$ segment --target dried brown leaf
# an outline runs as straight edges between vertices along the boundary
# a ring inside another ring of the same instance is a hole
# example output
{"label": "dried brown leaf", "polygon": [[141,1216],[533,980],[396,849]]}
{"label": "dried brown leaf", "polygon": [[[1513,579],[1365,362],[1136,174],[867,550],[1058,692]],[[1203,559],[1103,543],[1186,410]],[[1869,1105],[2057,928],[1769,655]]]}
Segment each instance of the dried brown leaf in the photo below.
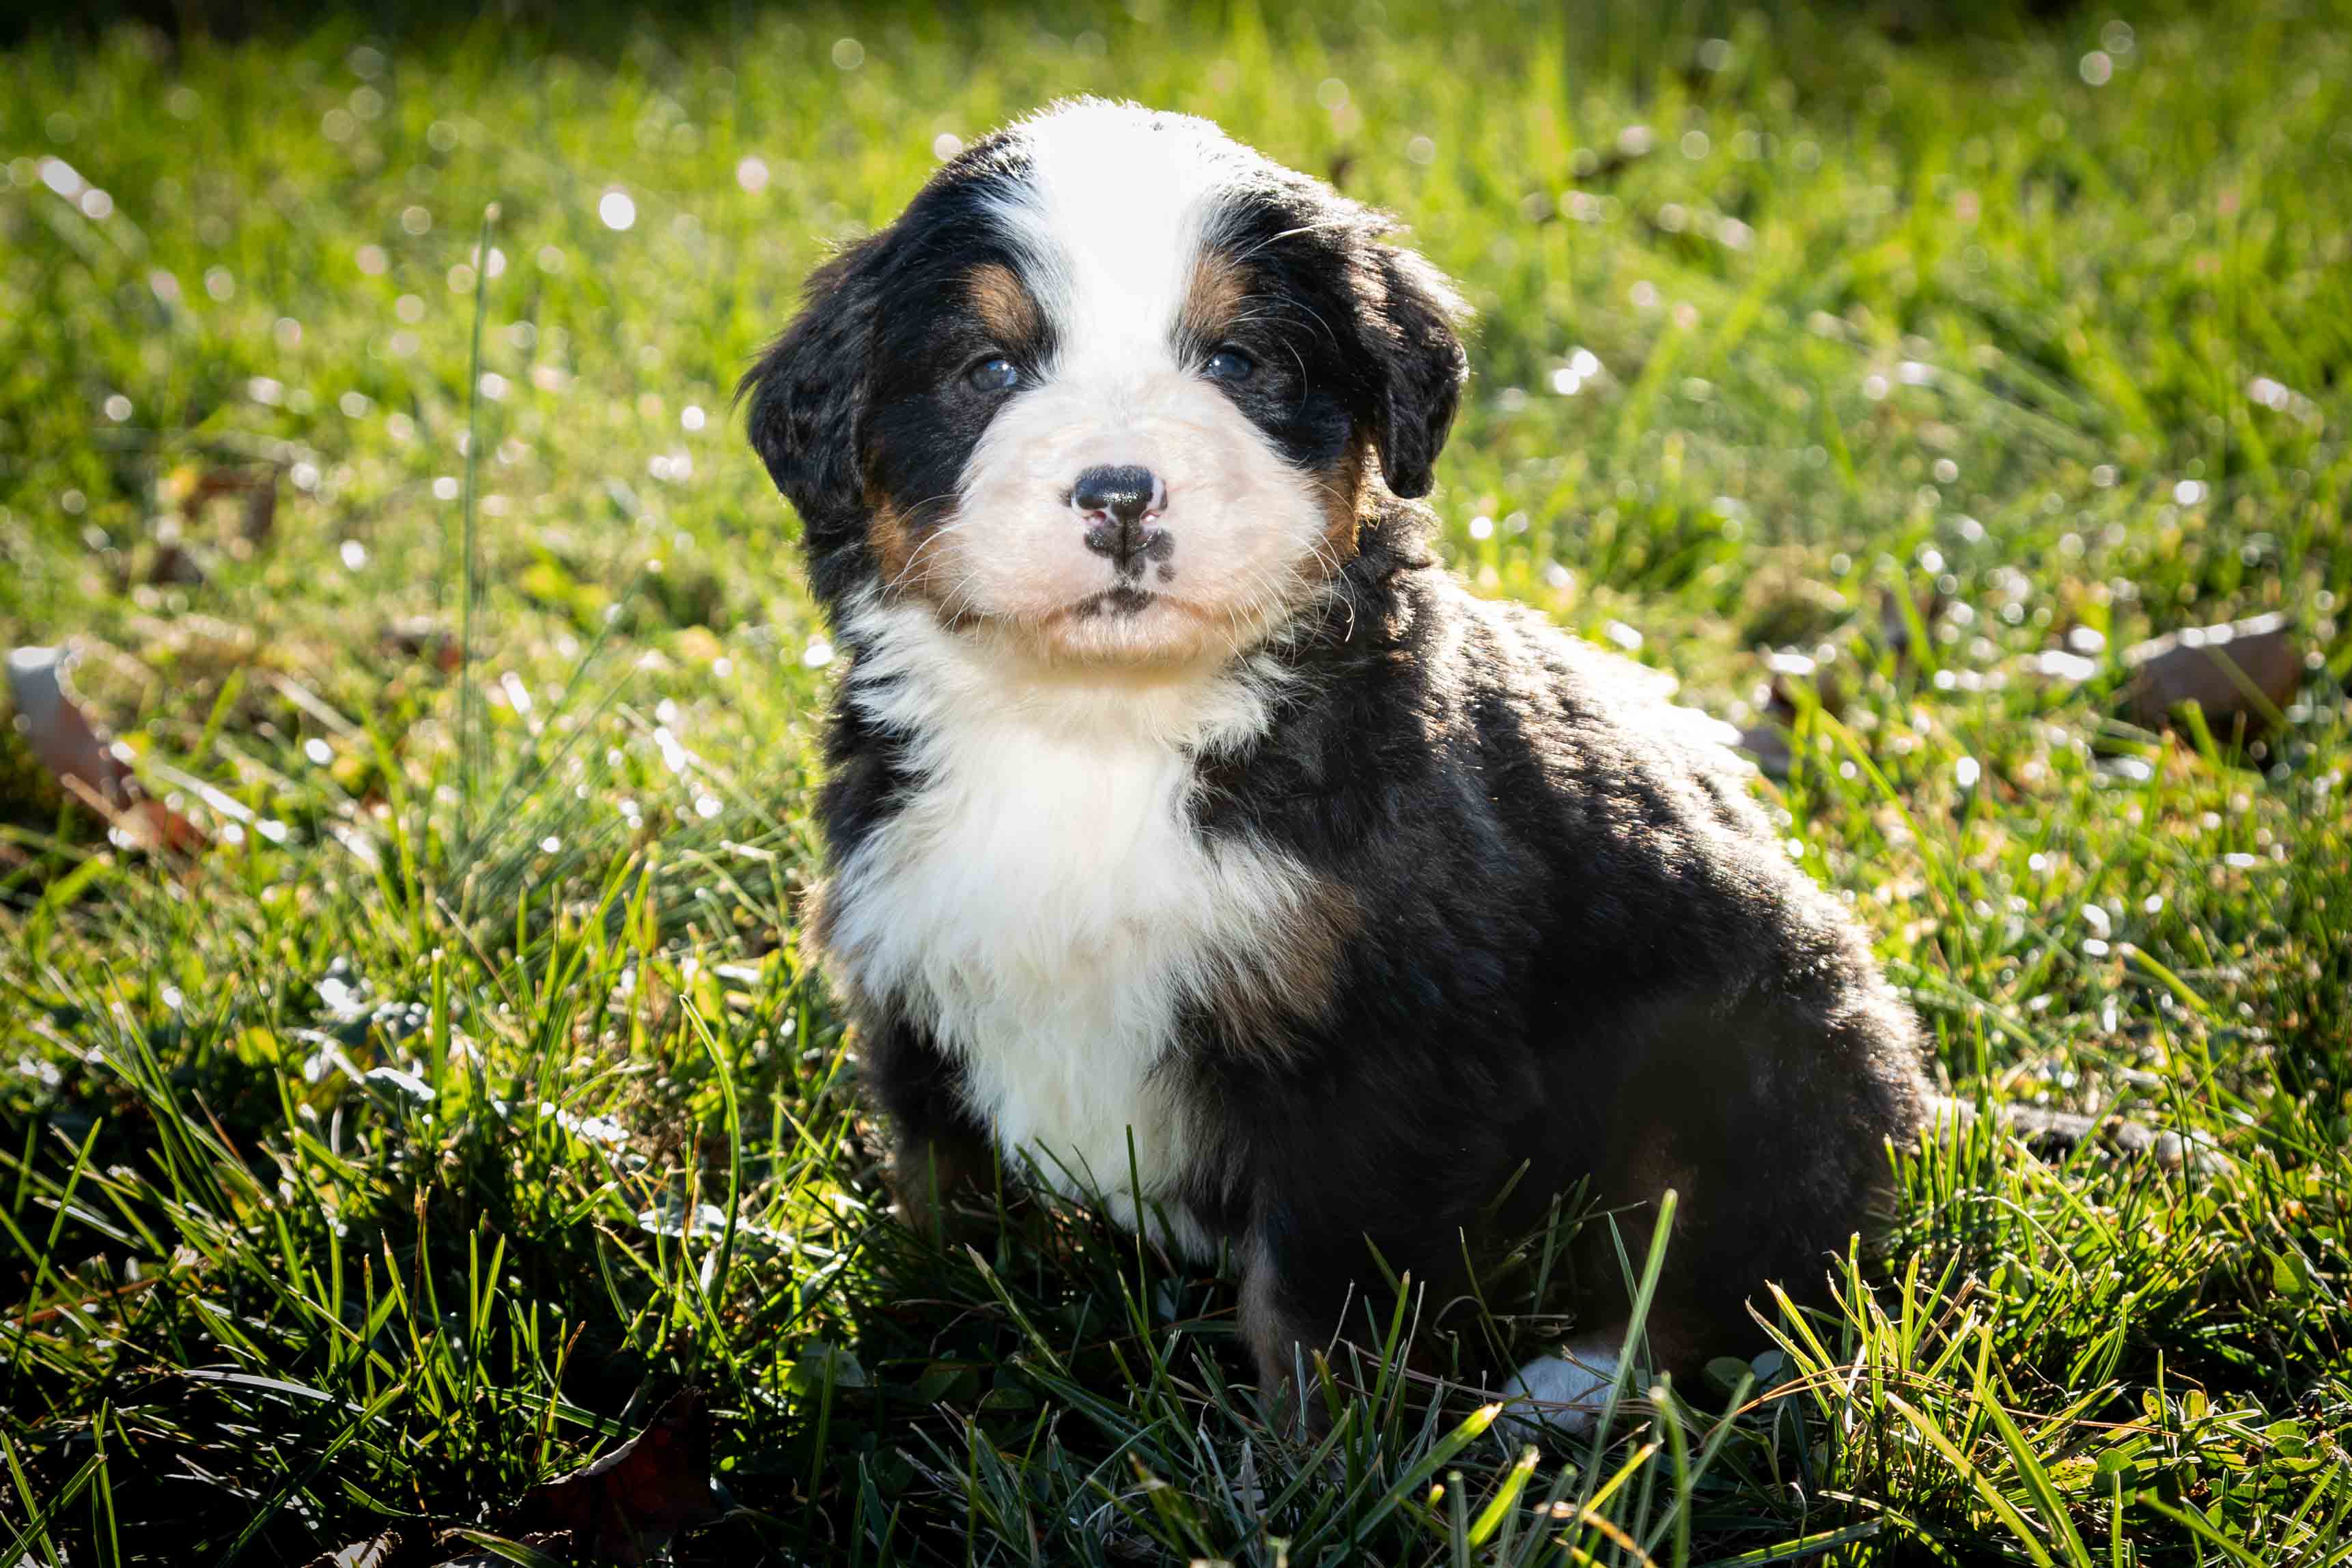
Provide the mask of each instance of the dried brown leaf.
{"label": "dried brown leaf", "polygon": [[701,1391],[689,1388],[674,1396],[636,1436],[583,1468],[532,1490],[516,1510],[519,1521],[530,1530],[568,1533],[574,1555],[583,1562],[620,1563],[628,1568],[648,1562],[678,1532],[715,1522],[727,1511],[710,1478],[710,1422]]}
{"label": "dried brown leaf", "polygon": [[243,468],[211,468],[199,470],[184,469],[173,476],[166,491],[177,494],[182,516],[194,524],[212,500],[224,498],[240,502],[239,530],[244,539],[256,544],[265,542],[273,531],[278,498],[278,468],[272,463]]}
{"label": "dried brown leaf", "polygon": [[21,731],[33,756],[55,776],[61,788],[109,823],[123,843],[134,847],[191,853],[207,842],[201,829],[163,803],[145,796],[130,767],[78,701],[68,678],[71,661],[69,653],[61,647],[23,647],[6,656],[7,681]]}
{"label": "dried brown leaf", "polygon": [[131,769],[113,751],[71,692],[66,677],[71,658],[63,647],[22,647],[12,651],[7,658],[8,683],[22,731],[35,757],[64,784],[78,780],[109,815],[129,804],[132,786]]}
{"label": "dried brown leaf", "polygon": [[431,663],[445,673],[455,673],[462,663],[462,647],[453,632],[430,616],[406,616],[390,623],[381,634],[381,642],[386,651],[402,658]]}
{"label": "dried brown leaf", "polygon": [[2127,718],[2148,730],[2171,725],[2179,708],[2193,701],[2201,710],[2206,725],[2218,735],[2227,736],[2242,721],[2249,733],[2277,724],[2305,673],[2302,648],[2280,615],[2272,614],[2218,626],[2188,628],[2135,646],[2125,653],[2125,664],[2133,671],[2124,695]]}

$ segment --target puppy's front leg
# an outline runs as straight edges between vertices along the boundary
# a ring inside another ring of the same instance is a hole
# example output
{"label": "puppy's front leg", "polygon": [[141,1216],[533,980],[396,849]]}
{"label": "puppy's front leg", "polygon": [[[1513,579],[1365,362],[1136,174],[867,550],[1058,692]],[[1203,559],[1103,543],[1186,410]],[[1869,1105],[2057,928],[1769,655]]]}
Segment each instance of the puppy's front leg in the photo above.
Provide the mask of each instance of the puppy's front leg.
{"label": "puppy's front leg", "polygon": [[[1317,1439],[1327,1432],[1331,1420],[1317,1380],[1317,1359],[1344,1336],[1339,1312],[1361,1313],[1358,1288],[1327,1273],[1313,1286],[1307,1285],[1295,1257],[1286,1276],[1278,1253],[1255,1243],[1244,1266],[1239,1312],[1241,1331],[1253,1355],[1261,1391],[1274,1421]],[[1591,1432],[1617,1373],[1622,1331],[1586,1333],[1570,1344],[1530,1361],[1510,1376],[1501,1391],[1507,1406],[1501,1429],[1522,1440],[1548,1430],[1572,1436]],[[1437,1375],[1414,1346],[1402,1348],[1419,1372]],[[1302,1310],[1307,1300],[1329,1301],[1328,1313]]]}
{"label": "puppy's front leg", "polygon": [[922,1133],[901,1130],[895,1144],[889,1184],[902,1221],[911,1229],[940,1243],[961,1238],[967,1227],[958,1222],[953,1206],[958,1196],[982,1194],[989,1191],[993,1166],[992,1152],[985,1140],[961,1130],[933,1129]]}
{"label": "puppy's front leg", "polygon": [[952,1205],[959,1195],[985,1192],[992,1185],[994,1164],[992,1142],[963,1100],[961,1070],[919,1030],[903,1021],[892,1021],[872,1033],[865,1053],[865,1073],[870,1096],[892,1124],[893,1144],[889,1183],[902,1220],[914,1231],[944,1243],[961,1229],[952,1222]]}
{"label": "puppy's front leg", "polygon": [[1259,1390],[1275,1425],[1304,1430],[1310,1438],[1320,1436],[1328,1426],[1328,1416],[1316,1382],[1316,1357],[1335,1341],[1335,1323],[1320,1323],[1296,1308],[1294,1289],[1284,1280],[1276,1254],[1260,1241],[1253,1241],[1244,1266],[1239,1307],[1239,1328],[1255,1365]]}
{"label": "puppy's front leg", "polygon": [[1378,1234],[1357,1215],[1309,1217],[1294,1211],[1255,1228],[1244,1252],[1239,1327],[1257,1370],[1260,1391],[1275,1418],[1315,1438],[1326,1431],[1331,1422],[1318,1379],[1318,1361],[1346,1339],[1373,1356],[1393,1350],[1415,1358],[1418,1370],[1435,1375],[1435,1368],[1417,1364],[1422,1346],[1381,1344],[1385,1326],[1393,1321],[1398,1303],[1379,1265],[1381,1258],[1402,1267],[1401,1279],[1417,1307],[1424,1299],[1444,1301],[1455,1293],[1455,1278],[1421,1235],[1395,1232]]}

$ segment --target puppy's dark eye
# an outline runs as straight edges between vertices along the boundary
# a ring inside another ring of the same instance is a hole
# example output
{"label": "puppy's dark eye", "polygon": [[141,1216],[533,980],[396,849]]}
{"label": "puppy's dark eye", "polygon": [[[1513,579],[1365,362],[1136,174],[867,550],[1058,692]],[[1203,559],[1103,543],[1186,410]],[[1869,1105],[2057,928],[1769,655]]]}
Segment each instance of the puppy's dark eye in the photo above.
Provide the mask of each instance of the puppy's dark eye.
{"label": "puppy's dark eye", "polygon": [[967,372],[967,381],[976,389],[986,392],[1003,392],[1015,387],[1021,380],[1021,371],[1009,360],[1000,355],[981,360]]}
{"label": "puppy's dark eye", "polygon": [[1203,372],[1210,379],[1237,383],[1247,379],[1255,370],[1255,361],[1238,348],[1228,346],[1220,349],[1212,354],[1203,366]]}

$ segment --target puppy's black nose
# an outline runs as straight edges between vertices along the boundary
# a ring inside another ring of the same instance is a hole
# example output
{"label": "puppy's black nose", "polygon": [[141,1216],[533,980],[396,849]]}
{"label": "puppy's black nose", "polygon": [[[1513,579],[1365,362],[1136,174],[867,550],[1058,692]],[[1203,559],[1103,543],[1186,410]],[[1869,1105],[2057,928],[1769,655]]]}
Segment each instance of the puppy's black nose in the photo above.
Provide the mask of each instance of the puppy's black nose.
{"label": "puppy's black nose", "polygon": [[1084,513],[1106,513],[1122,522],[1136,522],[1164,506],[1164,489],[1155,475],[1139,466],[1097,466],[1080,473],[1071,493],[1072,504]]}
{"label": "puppy's black nose", "polygon": [[1166,489],[1155,475],[1139,466],[1097,466],[1082,471],[1072,489],[1071,503],[1086,522],[1085,541],[1088,548],[1111,559],[1122,574],[1140,573],[1145,559],[1163,559],[1167,552],[1167,534],[1150,522],[1166,508]]}

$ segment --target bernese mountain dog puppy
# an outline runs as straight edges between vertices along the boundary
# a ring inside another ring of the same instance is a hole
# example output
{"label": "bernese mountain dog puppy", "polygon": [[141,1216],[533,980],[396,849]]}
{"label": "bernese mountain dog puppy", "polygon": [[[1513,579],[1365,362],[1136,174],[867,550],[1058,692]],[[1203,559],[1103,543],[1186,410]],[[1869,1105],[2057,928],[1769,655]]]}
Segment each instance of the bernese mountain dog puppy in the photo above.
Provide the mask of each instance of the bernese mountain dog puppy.
{"label": "bernese mountain dog puppy", "polygon": [[895,1133],[895,1187],[914,1221],[1006,1161],[1198,1260],[1229,1257],[1241,1272],[1241,1328],[1270,1394],[1406,1280],[1432,1309],[1464,1297],[1481,1259],[1581,1187],[1617,1221],[1580,1230],[1567,1354],[1466,1372],[1568,1417],[1612,1377],[1629,1310],[1618,1246],[1639,1260],[1664,1193],[1679,1203],[1647,1331],[1654,1364],[1681,1369],[1758,1338],[1746,1304],[1772,1280],[1801,1293],[1887,1204],[1890,1141],[1908,1144],[1923,1126],[1927,1096],[1916,1030],[1841,907],[1791,865],[1736,758],[1652,676],[1513,605],[1475,598],[1432,559],[1426,495],[1466,375],[1460,300],[1430,265],[1390,241],[1391,221],[1188,117],[1088,100],[1055,105],[945,163],[895,222],[816,269],[802,312],[745,379],[750,440],[803,521],[811,581],[847,658],[830,722],[819,815],[830,858],[811,933],[862,1040],[862,1076]]}

